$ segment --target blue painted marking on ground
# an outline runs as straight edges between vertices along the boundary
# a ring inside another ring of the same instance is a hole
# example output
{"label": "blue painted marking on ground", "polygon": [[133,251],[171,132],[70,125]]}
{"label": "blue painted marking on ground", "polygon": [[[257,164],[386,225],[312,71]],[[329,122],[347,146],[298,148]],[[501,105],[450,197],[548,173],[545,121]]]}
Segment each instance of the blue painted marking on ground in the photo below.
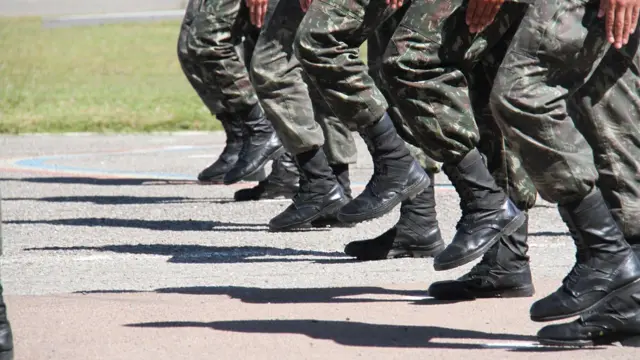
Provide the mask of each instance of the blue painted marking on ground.
{"label": "blue painted marking on ground", "polygon": [[[161,180],[196,181],[195,175],[190,175],[171,173],[149,172],[137,172],[92,168],[78,167],[54,164],[48,164],[48,162],[56,160],[64,160],[78,158],[83,158],[97,156],[124,156],[145,153],[179,152],[207,148],[211,148],[211,146],[174,146],[162,148],[145,150],[135,150],[113,153],[95,153],[43,156],[19,160],[13,163],[18,167],[39,170],[80,174],[85,173],[96,175],[111,175],[123,177],[142,178]],[[453,186],[449,184],[435,184],[436,187],[449,189]],[[352,185],[363,187],[367,184],[363,182],[352,182]]]}

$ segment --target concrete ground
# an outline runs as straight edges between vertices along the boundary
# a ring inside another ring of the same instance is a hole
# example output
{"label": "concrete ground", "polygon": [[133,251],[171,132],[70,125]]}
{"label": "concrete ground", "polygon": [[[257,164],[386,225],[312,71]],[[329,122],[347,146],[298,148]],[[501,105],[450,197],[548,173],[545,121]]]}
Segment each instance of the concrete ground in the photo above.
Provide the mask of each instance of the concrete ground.
{"label": "concrete ground", "polygon": [[[537,292],[535,298],[439,303],[426,296],[426,288],[434,281],[456,277],[468,270],[472,264],[447,272],[434,272],[431,260],[409,259],[357,263],[342,253],[346,242],[374,237],[395,224],[399,210],[383,218],[351,228],[290,233],[267,233],[266,222],[289,204],[287,200],[233,203],[233,192],[252,183],[230,186],[198,185],[194,180],[198,171],[210,163],[223,148],[223,134],[192,133],[175,135],[45,135],[0,137],[0,179],[4,241],[2,276],[10,317],[15,331],[17,360],[156,359],[416,359],[420,358],[453,359],[469,356],[475,359],[544,359],[553,354],[576,359],[637,359],[638,350],[616,346],[584,350],[549,348],[536,345],[534,334],[543,325],[529,321],[528,310],[532,302],[555,289],[572,264],[574,248],[553,205],[540,201],[531,212],[530,233],[532,264]],[[444,175],[437,175],[438,216],[445,240],[452,237],[459,214],[458,199]],[[358,140],[360,155],[351,173],[356,193],[362,190],[373,169],[364,144]]]}

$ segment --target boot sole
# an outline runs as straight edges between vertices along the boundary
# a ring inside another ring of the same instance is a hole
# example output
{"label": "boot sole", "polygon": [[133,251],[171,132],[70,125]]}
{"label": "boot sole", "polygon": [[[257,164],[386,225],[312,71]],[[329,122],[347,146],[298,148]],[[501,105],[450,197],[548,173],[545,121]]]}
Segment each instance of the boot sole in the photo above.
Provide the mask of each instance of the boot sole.
{"label": "boot sole", "polygon": [[535,289],[533,285],[527,286],[509,289],[484,292],[462,291],[454,293],[452,294],[458,296],[444,296],[434,297],[434,299],[447,301],[460,300],[473,300],[480,299],[503,298],[517,298],[532,297],[535,293]]}
{"label": "boot sole", "polygon": [[430,247],[415,247],[407,249],[392,249],[384,256],[377,257],[371,256],[372,257],[360,256],[355,253],[345,251],[346,255],[353,257],[360,261],[377,261],[390,259],[411,258],[427,258],[432,257],[438,254],[444,250],[445,246],[443,243]]}
{"label": "boot sole", "polygon": [[387,259],[410,258],[426,258],[433,257],[445,250],[445,245],[443,242],[432,247],[420,247],[405,249],[394,249],[390,250],[386,257]]}
{"label": "boot sole", "polygon": [[538,342],[543,345],[569,347],[592,347],[604,345],[609,345],[616,342],[620,342],[623,347],[640,347],[640,334],[633,334],[622,333],[618,334],[614,334],[595,339],[585,340],[562,340],[538,338]]}
{"label": "boot sole", "polygon": [[434,262],[434,269],[437,271],[441,271],[453,269],[464,265],[481,257],[493,246],[497,243],[502,236],[509,236],[516,232],[524,223],[526,219],[525,213],[521,213],[510,222],[490,241],[475,251],[463,257],[453,261],[445,263],[438,262]]}
{"label": "boot sole", "polygon": [[275,227],[269,226],[269,232],[281,232],[294,231],[297,229],[308,228],[312,227],[310,223],[322,217],[330,214],[335,212],[350,201],[346,198],[343,198],[328,205],[320,211],[308,219],[294,223],[288,225],[283,227]]}
{"label": "boot sole", "polygon": [[378,208],[370,212],[355,214],[346,214],[338,213],[337,217],[339,221],[347,223],[358,223],[375,219],[385,215],[391,211],[402,202],[408,199],[413,199],[424,191],[430,184],[430,179],[425,173],[417,182],[405,188],[401,191],[393,198],[385,204]]}
{"label": "boot sole", "polygon": [[580,315],[580,314],[591,311],[602,304],[606,302],[619,293],[626,291],[630,288],[638,286],[640,290],[640,279],[636,279],[636,280],[623,286],[619,288],[614,290],[610,293],[592,305],[582,310],[577,311],[567,314],[558,315],[546,317],[536,317],[530,315],[530,319],[535,322],[546,322],[564,319]]}
{"label": "boot sole", "polygon": [[[266,171],[263,166],[256,171],[252,174],[241,179],[240,181],[245,182],[254,182],[264,180],[267,176]],[[198,179],[199,183],[207,185],[224,185],[224,174],[218,176],[204,179]]]}
{"label": "boot sole", "polygon": [[337,220],[335,221],[329,221],[315,220],[310,223],[311,227],[316,228],[328,228],[326,227],[335,228],[352,228],[356,226],[356,224],[350,223],[344,223]]}
{"label": "boot sole", "polygon": [[264,162],[253,171],[248,173],[241,178],[239,179],[235,179],[232,181],[224,181],[224,185],[231,185],[238,182],[242,181],[247,178],[254,176],[257,173],[262,169],[264,169],[265,165],[270,161],[283,155],[286,151],[283,146],[281,146],[265,158]]}
{"label": "boot sole", "polygon": [[0,360],[13,360],[14,358],[14,352],[15,351],[11,350],[6,352],[1,352],[0,355]]}

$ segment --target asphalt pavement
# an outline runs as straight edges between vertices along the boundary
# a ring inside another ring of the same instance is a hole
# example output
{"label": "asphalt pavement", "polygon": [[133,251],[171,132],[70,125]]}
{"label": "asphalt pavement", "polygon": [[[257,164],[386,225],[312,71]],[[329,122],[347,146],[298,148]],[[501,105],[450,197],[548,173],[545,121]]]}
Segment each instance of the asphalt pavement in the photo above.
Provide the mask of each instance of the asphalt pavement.
{"label": "asphalt pavement", "polygon": [[[267,233],[266,222],[289,204],[288,199],[240,203],[232,201],[233,192],[254,182],[231,186],[201,185],[194,180],[198,171],[212,162],[225,144],[222,132],[142,135],[33,135],[0,137],[0,178],[4,239],[2,279],[16,333],[18,359],[198,359],[203,358],[292,359],[331,358],[458,358],[462,356],[541,359],[554,349],[538,347],[533,336],[541,325],[527,319],[530,303],[554,290],[573,263],[574,247],[553,205],[540,201],[531,212],[530,235],[532,265],[537,291],[535,298],[488,300],[450,304],[436,303],[425,294],[430,282],[457,277],[469,269],[473,264],[451,271],[435,272],[430,259],[406,259],[360,263],[342,254],[347,242],[374,237],[391,227],[398,218],[398,209],[381,219],[350,228],[284,233]],[[438,217],[445,240],[452,238],[459,215],[458,196],[441,173],[436,178]],[[592,359],[637,359],[637,350],[613,346],[605,349],[562,351],[562,356]],[[371,175],[372,164],[363,142],[359,140],[359,160],[351,169],[355,193],[361,191]]]}

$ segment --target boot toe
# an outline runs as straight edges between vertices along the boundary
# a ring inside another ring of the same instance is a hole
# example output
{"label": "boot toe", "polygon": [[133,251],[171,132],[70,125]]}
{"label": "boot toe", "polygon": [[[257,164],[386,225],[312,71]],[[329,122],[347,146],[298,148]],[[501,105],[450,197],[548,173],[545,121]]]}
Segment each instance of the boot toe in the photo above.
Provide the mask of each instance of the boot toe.
{"label": "boot toe", "polygon": [[547,321],[551,321],[571,316],[574,310],[569,308],[562,300],[561,296],[557,293],[563,289],[561,289],[553,293],[548,296],[533,303],[530,309],[530,316],[531,320],[539,322]]}
{"label": "boot toe", "polygon": [[225,173],[223,172],[210,170],[210,168],[207,168],[203,170],[198,174],[197,179],[202,182],[211,182],[222,183],[224,180]]}
{"label": "boot toe", "polygon": [[357,225],[353,223],[346,223],[342,222],[337,218],[337,214],[332,214],[330,215],[324,216],[318,219],[311,222],[312,227],[319,228],[331,227],[332,228],[351,228]]}
{"label": "boot toe", "polygon": [[438,300],[472,300],[476,298],[471,291],[467,288],[463,282],[455,280],[450,280],[448,281],[441,281],[431,284],[428,290],[428,295]]}
{"label": "boot toe", "polygon": [[370,205],[367,201],[363,201],[363,199],[355,198],[349,202],[338,211],[337,217],[340,221],[349,222],[352,218],[357,217],[368,210],[370,210]]}
{"label": "boot toe", "polygon": [[300,220],[300,217],[293,218],[288,214],[280,214],[269,221],[269,231],[276,232],[283,232],[290,231],[298,229],[302,229],[310,227],[310,224]]}
{"label": "boot toe", "polygon": [[[462,265],[475,259],[468,260],[469,249],[464,244],[456,243],[455,241],[448,245],[440,254],[434,257],[434,269],[437,271],[448,270]],[[476,258],[482,255],[481,252]]]}
{"label": "boot toe", "polygon": [[414,198],[424,191],[429,186],[430,182],[429,176],[426,173],[414,160],[409,168],[404,170],[404,181],[388,181],[388,179],[378,179],[378,186],[374,192],[372,185],[368,184],[364,191],[340,210],[338,214],[338,219],[343,222],[354,223],[363,222],[384,216],[391,211],[403,201]]}

